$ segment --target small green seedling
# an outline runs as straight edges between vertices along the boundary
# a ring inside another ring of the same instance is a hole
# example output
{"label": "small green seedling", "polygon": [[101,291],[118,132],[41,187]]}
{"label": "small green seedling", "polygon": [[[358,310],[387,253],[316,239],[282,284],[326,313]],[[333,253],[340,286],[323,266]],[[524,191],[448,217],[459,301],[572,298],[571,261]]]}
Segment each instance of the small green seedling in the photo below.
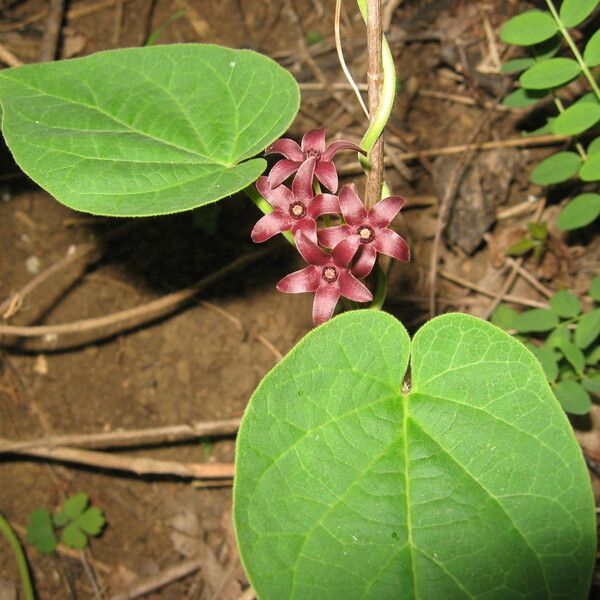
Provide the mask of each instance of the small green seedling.
{"label": "small green seedling", "polygon": [[58,543],[57,531],[60,531],[60,542],[74,549],[83,549],[89,544],[89,537],[96,537],[101,533],[106,523],[104,515],[101,509],[89,506],[89,496],[84,493],[79,493],[68,498],[65,502],[61,510],[51,514],[49,510],[45,508],[36,509],[29,516],[29,524],[27,528],[27,539],[41,554],[48,554],[55,550]]}
{"label": "small green seedling", "polygon": [[538,264],[543,257],[547,246],[548,230],[547,224],[532,222],[528,224],[529,235],[520,239],[506,250],[506,254],[512,256],[525,256],[531,252],[532,256]]}

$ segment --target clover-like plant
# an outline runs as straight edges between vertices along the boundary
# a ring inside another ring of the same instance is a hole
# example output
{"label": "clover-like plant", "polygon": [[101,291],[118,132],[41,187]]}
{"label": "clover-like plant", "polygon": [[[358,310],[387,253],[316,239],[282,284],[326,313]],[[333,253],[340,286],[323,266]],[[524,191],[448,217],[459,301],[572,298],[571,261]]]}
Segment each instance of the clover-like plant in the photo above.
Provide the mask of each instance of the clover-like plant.
{"label": "clover-like plant", "polygon": [[[529,55],[508,61],[501,69],[506,73],[521,73],[519,80],[520,87],[503,99],[506,106],[517,108],[530,106],[551,97],[559,114],[548,118],[546,124],[531,134],[551,133],[573,137],[572,149],[555,153],[538,164],[531,173],[531,181],[538,185],[549,186],[577,178],[585,185],[600,181],[600,138],[595,137],[600,116],[600,90],[593,69],[600,65],[600,30],[582,42],[583,52],[580,51],[569,30],[582,24],[600,4],[600,0],[563,0],[558,11],[551,0],[546,0],[548,11],[530,10],[514,17],[504,24],[500,34],[503,41],[528,48]],[[568,202],[558,217],[558,226],[565,231],[583,227],[595,221],[600,214],[600,195],[591,189],[578,194]],[[580,76],[585,77],[591,90],[565,108],[558,91]],[[586,134],[586,146],[576,138]],[[563,49],[569,56],[563,57]]]}
{"label": "clover-like plant", "polygon": [[89,496],[82,492],[69,497],[65,502],[61,510],[51,514],[47,508],[38,508],[29,515],[29,523],[27,529],[27,539],[41,554],[48,554],[55,550],[58,543],[57,530],[60,530],[60,539],[62,543],[72,548],[79,549],[85,548],[89,542],[89,537],[99,536],[106,523],[103,512],[97,507],[89,507]]}
{"label": "clover-like plant", "polygon": [[[284,277],[276,286],[283,292],[314,292],[313,319],[318,325],[265,377],[250,400],[238,435],[234,495],[234,520],[243,564],[260,600],[459,598],[557,598],[584,599],[595,558],[595,511],[585,465],[566,418],[535,356],[521,343],[496,326],[466,315],[442,315],[422,327],[411,340],[401,322],[379,310],[353,310],[331,319],[341,297],[379,307],[385,296],[385,270],[377,258],[382,254],[407,262],[410,250],[391,222],[404,203],[384,185],[364,206],[357,188],[340,184],[332,157],[339,151],[356,151],[369,171],[375,146],[392,109],[396,87],[394,59],[383,37],[381,97],[360,145],[340,139],[327,146],[323,129],[308,131],[300,144],[286,138],[278,141],[298,110],[298,86],[289,74],[271,60],[252,52],[197,44],[112,51],[68,61],[0,71],[2,127],[6,142],[24,171],[62,202],[76,209],[103,215],[138,216],[161,214],[197,208],[243,189],[264,213],[251,233],[257,243],[281,233],[295,246],[309,266]],[[284,155],[269,174],[262,176],[267,162],[255,156],[264,150]],[[377,11],[367,11],[367,0],[357,0],[364,20],[375,26]],[[80,516],[70,519],[86,532]],[[377,269],[376,283],[367,277]]]}

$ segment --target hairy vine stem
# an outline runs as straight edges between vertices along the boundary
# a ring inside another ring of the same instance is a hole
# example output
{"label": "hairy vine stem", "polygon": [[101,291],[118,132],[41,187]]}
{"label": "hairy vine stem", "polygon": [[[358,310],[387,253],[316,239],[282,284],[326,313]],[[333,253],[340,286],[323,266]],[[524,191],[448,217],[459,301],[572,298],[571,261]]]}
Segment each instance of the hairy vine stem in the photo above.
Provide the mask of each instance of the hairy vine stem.
{"label": "hairy vine stem", "polygon": [[[367,76],[368,90],[369,118],[372,122],[379,106],[381,94],[381,85],[383,77],[382,66],[382,31],[381,0],[368,0],[367,9],[367,43],[368,63]],[[381,199],[381,192],[384,168],[383,141],[383,129],[374,142],[369,152],[370,166],[367,176],[364,205],[369,209]]]}
{"label": "hairy vine stem", "polygon": [[[359,159],[367,174],[365,205],[367,209],[374,205],[379,199],[390,195],[389,188],[383,179],[384,164],[383,141],[383,131],[391,114],[396,92],[396,74],[393,56],[382,29],[381,0],[356,0],[367,29],[368,65],[368,84],[370,124],[361,141],[361,146],[368,153],[366,157],[359,155]],[[371,305],[371,309],[381,309],[387,293],[387,269],[378,260],[374,299]]]}
{"label": "hairy vine stem", "polygon": [[[394,61],[392,53],[388,43],[384,35],[381,35],[381,49],[382,55],[381,60],[382,74],[383,78],[380,89],[380,98],[377,106],[375,110],[371,109],[370,125],[363,137],[361,144],[362,148],[368,153],[367,157],[360,157],[361,164],[366,171],[370,170],[371,166],[371,151],[375,143],[380,136],[390,116],[395,98],[396,86],[396,77]],[[368,23],[368,3],[374,0],[357,0],[358,7],[366,24]],[[389,190],[384,182],[383,187],[383,195],[389,195]]]}

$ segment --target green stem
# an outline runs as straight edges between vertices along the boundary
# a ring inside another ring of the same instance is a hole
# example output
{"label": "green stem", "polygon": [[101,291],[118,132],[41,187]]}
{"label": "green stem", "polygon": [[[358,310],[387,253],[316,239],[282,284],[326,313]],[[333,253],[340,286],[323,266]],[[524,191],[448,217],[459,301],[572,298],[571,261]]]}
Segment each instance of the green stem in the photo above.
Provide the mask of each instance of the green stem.
{"label": "green stem", "polygon": [[23,589],[24,600],[35,600],[35,596],[26,558],[20,543],[10,525],[0,512],[0,532],[6,540],[11,548],[16,559],[21,580]]}
{"label": "green stem", "polygon": [[[265,199],[261,194],[260,195],[253,184],[252,184],[243,189],[243,191],[265,215],[273,212],[273,209],[269,203]],[[286,240],[295,247],[295,242],[291,232],[287,231],[282,233]]]}
{"label": "green stem", "polygon": [[[383,81],[381,89],[381,96],[379,105],[374,117],[365,133],[361,142],[361,147],[369,153],[374,144],[381,134],[389,118],[394,103],[396,90],[396,75],[393,55],[384,35],[382,38],[382,59]],[[367,0],[357,0],[358,6],[364,21],[367,22]],[[361,156],[359,158],[364,169],[368,171],[369,165],[368,158]]]}
{"label": "green stem", "polygon": [[[562,114],[565,110],[564,106],[561,100],[554,91],[552,93],[554,101],[558,111]],[[576,140],[575,146],[583,161],[587,160],[587,155],[581,143]]]}
{"label": "green stem", "polygon": [[553,0],[545,0],[557,24],[560,31],[573,53],[583,73],[587,79],[599,102],[600,100],[600,89],[588,67],[585,63],[582,56],[567,29],[562,22],[558,13],[552,1]]}
{"label": "green stem", "polygon": [[377,271],[377,275],[375,293],[374,297],[369,307],[371,309],[377,310],[381,310],[387,295],[387,277],[386,272],[382,269],[380,265],[376,266]]}

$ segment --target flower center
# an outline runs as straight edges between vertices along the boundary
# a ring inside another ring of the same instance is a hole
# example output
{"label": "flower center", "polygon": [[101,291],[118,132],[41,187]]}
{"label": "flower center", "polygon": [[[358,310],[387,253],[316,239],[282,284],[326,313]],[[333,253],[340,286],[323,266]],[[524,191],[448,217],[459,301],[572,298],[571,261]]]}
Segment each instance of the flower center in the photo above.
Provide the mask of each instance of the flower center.
{"label": "flower center", "polygon": [[319,158],[321,153],[317,150],[312,149],[304,152],[305,159],[312,158],[312,157]]}
{"label": "flower center", "polygon": [[296,219],[301,219],[306,215],[307,211],[305,205],[301,202],[297,201],[292,203],[289,208],[289,212],[292,217]]}
{"label": "flower center", "polygon": [[369,243],[373,241],[375,234],[373,228],[367,225],[363,225],[358,228],[358,234],[362,243]]}
{"label": "flower center", "polygon": [[322,271],[322,276],[324,280],[328,283],[332,283],[336,281],[338,277],[338,273],[337,269],[333,266],[325,266]]}

